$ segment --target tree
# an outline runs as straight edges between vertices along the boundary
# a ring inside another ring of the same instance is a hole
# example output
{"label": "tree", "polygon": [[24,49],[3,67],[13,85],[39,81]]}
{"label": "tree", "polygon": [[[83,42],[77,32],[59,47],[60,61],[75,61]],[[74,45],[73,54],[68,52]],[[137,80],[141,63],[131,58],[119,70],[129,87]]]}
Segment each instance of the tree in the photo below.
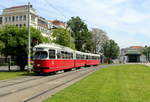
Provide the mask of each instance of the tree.
{"label": "tree", "polygon": [[[6,26],[1,29],[0,32],[1,36],[0,37],[0,42],[1,40],[4,44],[4,49],[3,47],[2,52],[6,57],[10,56],[14,58],[15,58],[15,60],[16,64],[20,66],[20,70],[24,70],[26,63],[27,65],[27,61],[28,45],[27,47],[28,37],[27,28],[25,27],[20,28],[15,26],[9,25],[11,26]],[[35,30],[37,29],[31,27],[31,42],[33,38],[36,38],[37,39],[37,43],[43,42],[43,38],[44,39],[39,30]],[[32,47],[36,45],[34,44],[36,43],[32,42]]]}
{"label": "tree", "polygon": [[92,45],[94,45],[94,41],[92,39],[92,32],[89,31],[86,35],[87,40],[86,38],[85,41],[85,42],[83,46],[82,47],[82,51],[93,53],[94,53],[93,50],[94,50],[94,46]]}
{"label": "tree", "polygon": [[147,60],[150,61],[150,47],[146,46],[142,49],[144,50],[141,52],[145,55]]}
{"label": "tree", "polygon": [[96,53],[102,53],[100,52],[101,50],[103,45],[107,40],[108,42],[109,37],[108,39],[107,33],[100,29],[96,28],[92,28],[92,32],[93,44],[93,52]]}
{"label": "tree", "polygon": [[52,39],[53,37],[52,42],[59,44],[60,45],[62,45],[68,47],[72,47],[70,48],[75,49],[75,45],[73,41],[72,43],[73,38],[71,37],[70,33],[67,29],[61,28],[57,28],[59,29],[54,29],[52,35]]}
{"label": "tree", "polygon": [[90,43],[88,42],[92,40],[90,40],[91,38],[91,34],[88,29],[86,24],[77,16],[78,17],[71,17],[71,18],[67,23],[67,27],[71,29],[72,33],[71,36],[75,39],[75,43],[76,49],[80,51],[84,51],[89,50],[85,48],[88,48],[85,46],[89,44],[86,43]]}
{"label": "tree", "polygon": [[102,51],[104,55],[107,59],[108,63],[110,63],[111,59],[114,59],[118,57],[119,53],[119,47],[117,43],[113,40],[109,40],[105,42],[102,47]]}

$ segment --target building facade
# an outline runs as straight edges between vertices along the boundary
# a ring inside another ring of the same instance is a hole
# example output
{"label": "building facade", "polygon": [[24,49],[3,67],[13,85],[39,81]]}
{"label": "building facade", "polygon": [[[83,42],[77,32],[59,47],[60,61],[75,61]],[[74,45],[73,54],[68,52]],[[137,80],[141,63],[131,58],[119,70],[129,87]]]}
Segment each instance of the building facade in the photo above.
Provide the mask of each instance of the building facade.
{"label": "building facade", "polygon": [[[2,26],[9,25],[15,25],[19,27],[26,26],[27,26],[28,22],[28,5],[25,5],[21,6],[17,6],[4,9],[2,15]],[[37,28],[37,18],[38,18],[36,10],[31,6],[30,9],[30,18],[29,16],[30,20],[30,25],[36,28]]]}
{"label": "building facade", "polygon": [[[8,25],[16,25],[18,27],[28,26],[28,5],[24,5],[22,6],[18,6],[7,8],[3,10],[2,15],[0,15],[0,27]],[[41,32],[43,36],[47,36],[49,35],[48,22],[47,20],[41,17],[39,17],[36,11],[32,6],[31,4],[30,6],[30,17],[29,15],[30,22],[29,22],[31,26],[41,31]]]}
{"label": "building facade", "polygon": [[142,54],[143,47],[139,46],[132,46],[128,48],[121,49],[120,60],[122,62],[126,63],[127,62],[129,63],[132,62],[130,63],[134,62],[132,63],[141,62],[147,62],[146,56]]}
{"label": "building facade", "polygon": [[37,21],[38,26],[37,24],[37,29],[40,30],[43,36],[49,36],[50,32],[50,29],[48,29],[48,22],[45,18],[41,17],[38,17],[38,23]]}

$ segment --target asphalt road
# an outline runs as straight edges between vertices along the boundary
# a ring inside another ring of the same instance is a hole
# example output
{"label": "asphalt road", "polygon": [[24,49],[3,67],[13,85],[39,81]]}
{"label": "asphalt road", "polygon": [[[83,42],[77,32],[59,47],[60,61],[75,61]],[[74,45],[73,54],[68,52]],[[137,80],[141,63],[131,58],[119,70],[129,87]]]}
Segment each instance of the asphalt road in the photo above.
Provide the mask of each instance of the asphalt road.
{"label": "asphalt road", "polygon": [[13,79],[5,80],[0,81],[0,102],[41,102],[54,94],[59,91],[65,88],[79,80],[82,79],[95,71],[101,68],[104,68],[111,65],[100,65],[100,66],[84,68],[78,69],[80,70],[75,70],[68,72],[58,74],[54,75],[44,76],[29,76],[21,77]]}

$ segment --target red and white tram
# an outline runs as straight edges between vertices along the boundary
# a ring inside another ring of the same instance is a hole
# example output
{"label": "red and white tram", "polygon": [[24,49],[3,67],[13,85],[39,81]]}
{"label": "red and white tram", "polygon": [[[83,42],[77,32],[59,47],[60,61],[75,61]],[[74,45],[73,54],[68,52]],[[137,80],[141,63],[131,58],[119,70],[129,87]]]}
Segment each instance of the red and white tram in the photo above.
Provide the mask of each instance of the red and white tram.
{"label": "red and white tram", "polygon": [[81,67],[85,66],[96,65],[100,64],[100,55],[96,54],[86,53],[78,51],[73,50],[67,47],[62,46],[54,44],[38,44],[40,45],[35,46],[33,50],[34,50],[34,55],[33,60],[34,62],[33,67],[33,71],[37,73],[46,73],[53,72],[61,70],[69,70],[69,69]]}

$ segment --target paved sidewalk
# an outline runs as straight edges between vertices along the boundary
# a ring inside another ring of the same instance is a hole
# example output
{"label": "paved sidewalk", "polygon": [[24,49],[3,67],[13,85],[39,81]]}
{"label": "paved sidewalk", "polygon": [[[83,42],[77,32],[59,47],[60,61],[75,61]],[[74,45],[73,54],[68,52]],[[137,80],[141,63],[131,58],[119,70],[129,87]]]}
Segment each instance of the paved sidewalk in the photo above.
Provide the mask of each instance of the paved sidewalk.
{"label": "paved sidewalk", "polygon": [[145,65],[150,67],[150,63],[145,63]]}
{"label": "paved sidewalk", "polygon": [[148,66],[150,66],[150,63],[124,63],[127,64],[142,64]]}

